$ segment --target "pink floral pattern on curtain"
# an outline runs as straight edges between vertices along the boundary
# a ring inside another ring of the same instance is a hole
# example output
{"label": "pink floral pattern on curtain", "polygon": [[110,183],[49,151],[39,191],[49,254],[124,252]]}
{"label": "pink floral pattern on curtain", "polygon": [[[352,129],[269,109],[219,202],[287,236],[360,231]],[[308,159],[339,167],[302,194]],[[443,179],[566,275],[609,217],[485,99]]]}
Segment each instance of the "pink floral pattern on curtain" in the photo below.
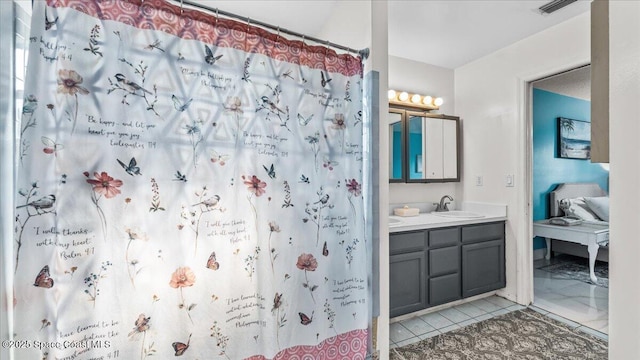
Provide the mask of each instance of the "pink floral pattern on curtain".
{"label": "pink floral pattern on curtain", "polygon": [[100,17],[104,20],[114,20],[140,29],[159,30],[186,39],[193,39],[220,47],[232,48],[250,53],[259,53],[280,61],[284,61],[347,76],[362,75],[361,59],[355,59],[349,54],[337,54],[334,50],[321,46],[308,45],[298,40],[290,40],[258,27],[195,10],[180,7],[162,0],[111,0],[97,1],[75,0],[47,0],[48,4],[55,7],[69,7],[94,17]]}
{"label": "pink floral pattern on curtain", "polygon": [[259,28],[180,7],[161,0],[129,1],[35,1],[23,113],[20,129],[15,219],[13,328],[16,339],[31,341],[31,347],[16,349],[17,358],[72,359],[164,359],[179,356],[204,359],[364,359],[367,354],[370,317],[370,243],[365,240],[363,118],[361,58],[281,37]]}

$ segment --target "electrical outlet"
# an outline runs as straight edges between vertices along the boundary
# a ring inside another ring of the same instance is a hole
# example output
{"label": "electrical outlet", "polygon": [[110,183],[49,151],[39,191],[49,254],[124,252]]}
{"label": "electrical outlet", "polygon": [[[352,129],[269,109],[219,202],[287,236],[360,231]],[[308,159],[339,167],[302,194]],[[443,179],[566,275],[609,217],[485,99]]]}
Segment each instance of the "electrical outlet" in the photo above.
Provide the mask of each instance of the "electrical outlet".
{"label": "electrical outlet", "polygon": [[476,186],[483,186],[483,176],[478,175],[477,177],[476,175]]}
{"label": "electrical outlet", "polygon": [[514,187],[514,175],[513,175],[509,174],[511,175],[506,175],[505,180],[505,186],[508,187]]}

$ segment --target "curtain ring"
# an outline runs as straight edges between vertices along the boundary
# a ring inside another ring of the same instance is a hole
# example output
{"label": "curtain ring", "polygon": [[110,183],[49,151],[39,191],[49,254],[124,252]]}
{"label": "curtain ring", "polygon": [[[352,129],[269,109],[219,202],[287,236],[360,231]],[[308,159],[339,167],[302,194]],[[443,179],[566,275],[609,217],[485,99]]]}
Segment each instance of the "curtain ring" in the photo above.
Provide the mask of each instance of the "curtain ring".
{"label": "curtain ring", "polygon": [[216,8],[215,17],[215,25],[217,25],[219,14],[218,8]]}
{"label": "curtain ring", "polygon": [[183,0],[180,0],[180,13],[183,14]]}
{"label": "curtain ring", "polygon": [[277,31],[276,43],[278,42],[280,35],[280,26],[278,26]]}

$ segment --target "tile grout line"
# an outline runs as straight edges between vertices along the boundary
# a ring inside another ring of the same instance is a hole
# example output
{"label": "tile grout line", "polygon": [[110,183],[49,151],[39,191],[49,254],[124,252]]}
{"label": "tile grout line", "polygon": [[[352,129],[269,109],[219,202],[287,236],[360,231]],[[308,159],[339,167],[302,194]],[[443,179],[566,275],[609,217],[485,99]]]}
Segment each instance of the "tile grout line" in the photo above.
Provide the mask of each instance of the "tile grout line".
{"label": "tile grout line", "polygon": [[[396,344],[416,338],[411,344],[421,341],[420,336],[425,335],[430,332],[437,331],[439,335],[448,333],[448,332],[456,330],[472,324],[486,320],[518,310],[523,310],[521,309],[509,310],[505,313],[501,314],[493,314],[496,312],[506,310],[510,307],[519,304],[512,302],[506,306],[496,304],[486,299],[485,300],[491,304],[499,308],[493,312],[489,312],[473,304],[476,301],[465,303],[476,308],[481,311],[485,312],[484,314],[476,316],[475,317],[465,313],[464,312],[453,307],[448,308],[431,313],[433,314],[437,314],[443,317],[452,323],[452,324],[445,326],[437,327],[430,323],[420,317],[411,318],[400,321],[399,322],[401,326],[414,336],[408,338],[396,343]],[[423,334],[417,334],[410,330],[404,323],[412,319],[420,319],[426,324],[434,329],[433,331],[428,331]],[[458,322],[457,322],[443,314],[442,312],[450,309],[454,309],[460,312],[469,318]],[[456,326],[459,328],[443,332],[440,330],[452,326]],[[472,323],[461,326],[460,324],[469,321],[473,321]],[[489,315],[489,318],[481,319],[477,319]]]}
{"label": "tile grout line", "polygon": [[[454,322],[439,312],[435,312],[452,322],[454,324],[438,328],[435,327],[423,320],[428,325],[434,328],[434,331],[429,331],[423,334],[416,334],[400,322],[402,326],[414,336],[403,340],[399,342],[393,342],[397,346],[392,349],[398,356],[403,357],[395,349],[399,347],[410,345],[427,339],[421,339],[420,337],[432,332],[437,332],[436,336],[446,334],[473,324],[488,320],[499,316],[508,314],[517,311],[523,310],[529,308],[523,306],[519,309],[510,310],[502,314],[493,314],[498,311],[505,310],[518,304],[514,303],[514,304],[502,308],[491,313],[486,313],[477,317],[473,317],[469,316],[469,319],[458,322]],[[575,328],[568,324],[564,323],[561,320],[553,319],[559,321],[573,330],[578,330],[586,335],[597,337],[604,341],[609,341],[594,334],[593,335],[579,329],[582,325]],[[458,328],[443,332],[441,330],[448,327],[454,326],[458,326]],[[541,320],[557,328],[558,326],[545,320]],[[474,321],[462,327],[460,324],[469,321]],[[398,344],[407,341],[414,339],[411,342],[403,345]],[[477,318],[490,315],[490,317],[481,320]],[[576,335],[586,340],[589,340],[577,333]],[[547,315],[538,313],[545,318]],[[593,329],[592,330],[597,332],[597,330]]]}

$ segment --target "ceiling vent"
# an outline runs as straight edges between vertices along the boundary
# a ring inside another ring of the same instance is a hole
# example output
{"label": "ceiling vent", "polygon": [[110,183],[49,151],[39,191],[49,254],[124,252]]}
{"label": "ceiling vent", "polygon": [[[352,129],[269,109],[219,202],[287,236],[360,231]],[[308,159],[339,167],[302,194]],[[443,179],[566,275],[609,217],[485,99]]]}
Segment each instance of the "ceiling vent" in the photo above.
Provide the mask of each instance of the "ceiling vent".
{"label": "ceiling vent", "polygon": [[544,15],[545,14],[550,14],[568,5],[577,1],[578,0],[554,0],[540,7],[539,8],[540,13]]}

